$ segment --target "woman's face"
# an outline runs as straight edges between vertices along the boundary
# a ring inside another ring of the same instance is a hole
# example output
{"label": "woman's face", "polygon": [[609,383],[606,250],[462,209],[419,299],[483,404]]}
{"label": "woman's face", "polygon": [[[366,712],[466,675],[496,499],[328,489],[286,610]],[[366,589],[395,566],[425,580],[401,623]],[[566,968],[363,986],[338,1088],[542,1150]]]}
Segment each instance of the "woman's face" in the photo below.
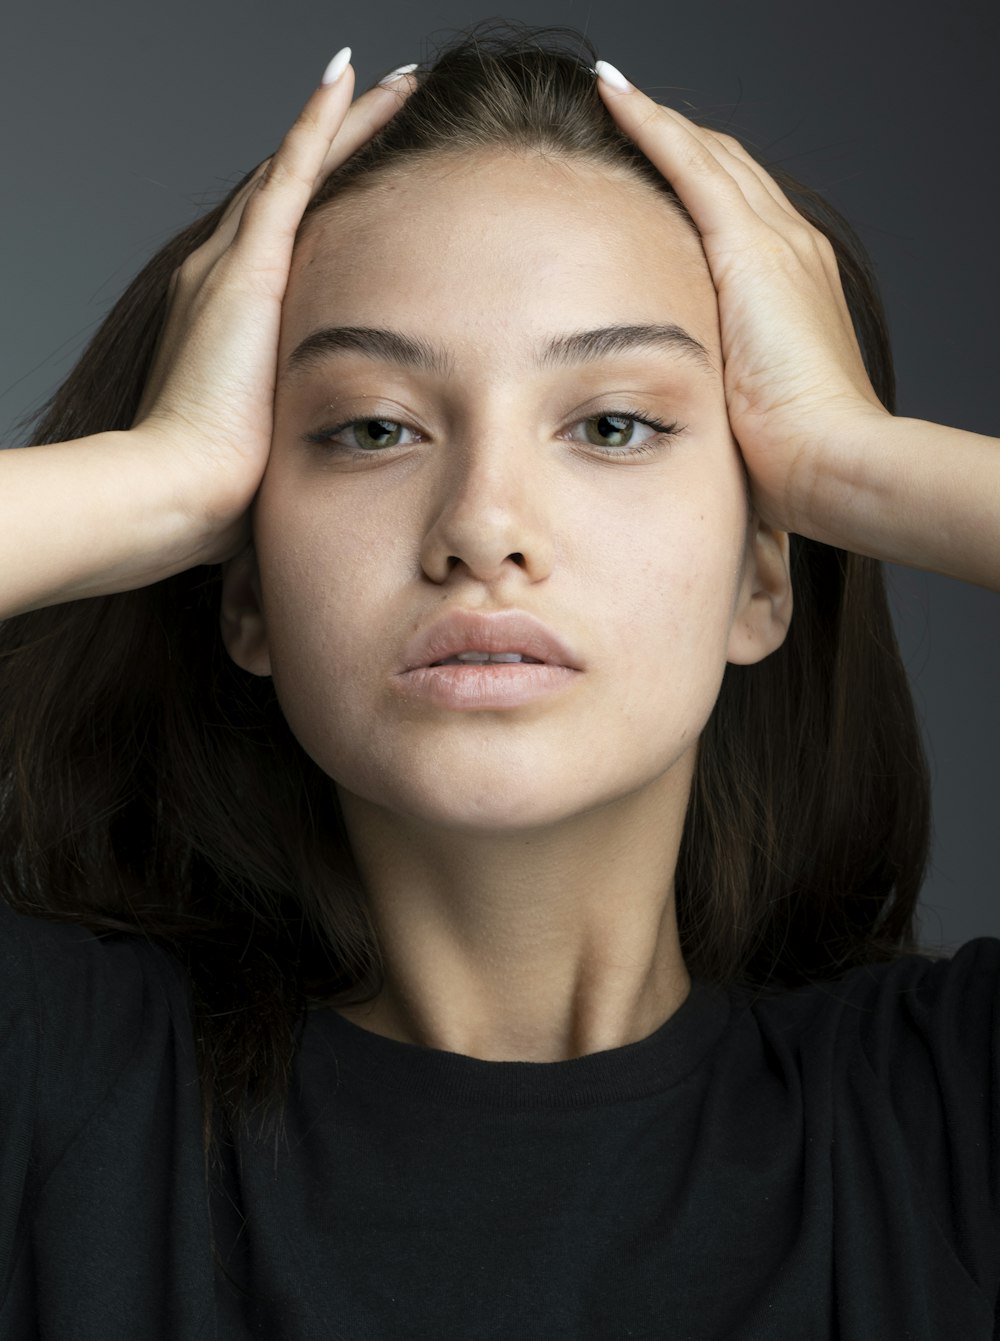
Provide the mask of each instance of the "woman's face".
{"label": "woman's face", "polygon": [[[697,739],[714,706],[727,661],[758,662],[783,641],[791,611],[786,535],[748,524],[741,457],[726,416],[716,295],[698,238],[664,198],[637,178],[583,162],[497,154],[436,159],[339,199],[310,219],[297,248],[283,311],[272,452],[254,509],[255,551],[227,567],[222,626],[230,655],[248,671],[272,675],[283,712],[306,753],[345,791],[422,828],[495,834],[543,827],[650,789],[686,800]],[[575,651],[580,668],[556,692],[521,706],[459,711],[398,692],[405,648],[415,633],[454,609],[488,613],[513,607],[537,617]],[[442,367],[422,366],[335,344],[298,360],[290,357],[314,332],[337,327],[383,328],[438,353]],[[683,338],[623,347],[592,358],[541,358],[550,342],[597,328],[646,325],[681,327],[708,355]],[[678,427],[670,437],[620,414],[632,411]],[[326,444],[312,439],[354,418]]]}

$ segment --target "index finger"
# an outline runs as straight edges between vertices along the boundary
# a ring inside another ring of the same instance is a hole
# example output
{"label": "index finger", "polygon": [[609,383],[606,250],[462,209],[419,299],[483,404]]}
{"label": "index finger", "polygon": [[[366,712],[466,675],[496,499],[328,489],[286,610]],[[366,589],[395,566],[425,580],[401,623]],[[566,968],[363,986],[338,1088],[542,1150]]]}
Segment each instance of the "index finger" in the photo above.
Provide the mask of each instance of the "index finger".
{"label": "index finger", "polygon": [[413,73],[418,65],[412,62],[393,71],[363,93],[353,102],[320,170],[319,177],[324,178],[338,166],[349,158],[391,118],[419,83]]}
{"label": "index finger", "polygon": [[355,72],[348,62],[339,77],[331,84],[321,84],[310,97],[274,155],[261,168],[246,188],[249,192],[236,226],[239,247],[248,233],[271,242],[281,236],[291,245],[309,200],[331,170],[350,158],[398,109],[417,82],[408,74],[390,85],[380,83],[365,91],[352,105]]}
{"label": "index finger", "polygon": [[[387,121],[416,85],[417,81],[409,75],[417,68],[415,63],[393,71],[364,93],[350,105],[319,170],[317,185],[337,166],[348,158]],[[259,187],[275,156],[273,154],[262,160],[228,202],[215,231],[215,238],[223,247],[231,242],[247,201]],[[388,92],[396,96],[395,105],[385,96]]]}
{"label": "index finger", "polygon": [[760,164],[732,137],[720,135],[694,123],[674,109],[652,100],[605,62],[598,62],[598,90],[614,119],[669,182],[683,202],[703,237],[731,228],[741,212],[745,222],[747,207],[761,220],[775,224],[779,221],[805,223],[781,190]]}

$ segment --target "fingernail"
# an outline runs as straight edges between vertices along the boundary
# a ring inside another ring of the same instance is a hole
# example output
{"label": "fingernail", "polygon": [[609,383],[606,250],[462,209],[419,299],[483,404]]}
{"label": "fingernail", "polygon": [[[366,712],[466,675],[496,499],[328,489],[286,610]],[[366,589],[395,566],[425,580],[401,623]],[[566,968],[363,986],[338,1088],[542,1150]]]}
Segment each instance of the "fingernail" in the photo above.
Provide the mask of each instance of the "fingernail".
{"label": "fingernail", "polygon": [[616,67],[605,61],[599,59],[595,65],[595,72],[599,78],[603,78],[609,86],[620,91],[629,91],[634,87]]}
{"label": "fingernail", "polygon": [[417,63],[412,63],[399,67],[391,72],[378,81],[379,85],[387,87],[392,85],[399,78],[414,71],[417,67]]}
{"label": "fingernail", "polygon": [[349,63],[351,58],[351,47],[344,47],[330,60],[321,80],[322,85],[332,84],[341,76]]}

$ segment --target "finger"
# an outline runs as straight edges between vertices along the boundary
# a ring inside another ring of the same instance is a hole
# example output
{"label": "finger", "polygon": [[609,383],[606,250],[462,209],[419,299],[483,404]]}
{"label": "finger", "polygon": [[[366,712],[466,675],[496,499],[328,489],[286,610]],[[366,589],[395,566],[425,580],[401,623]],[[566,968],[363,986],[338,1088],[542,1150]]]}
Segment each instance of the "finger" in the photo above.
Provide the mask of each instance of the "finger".
{"label": "finger", "polygon": [[344,163],[385,124],[390,120],[418,85],[417,77],[410,71],[388,84],[377,84],[367,90],[353,103],[325,158],[318,175],[317,186],[337,167]]}
{"label": "finger", "polygon": [[273,156],[268,156],[253,171],[246,181],[240,186],[226,205],[216,230],[229,221],[233,215],[242,213],[242,209],[249,197],[256,188],[261,178],[267,169]]}
{"label": "finger", "polygon": [[[730,174],[742,192],[747,204],[760,219],[772,227],[784,232],[789,224],[806,224],[801,217],[788,202],[778,198],[758,173],[754,172],[752,158],[744,149],[740,154],[728,146],[727,140],[738,146],[738,141],[689,122],[692,132],[715,158],[720,167]],[[681,116],[672,109],[663,109],[675,116]]]}
{"label": "finger", "polygon": [[[808,241],[817,252],[824,268],[839,288],[839,273],[835,253],[826,236],[798,212],[777,183],[766,170],[735,137],[697,125],[678,111],[654,102],[636,88],[634,93],[682,127],[695,142],[699,143],[738,184],[747,203],[760,220],[779,231],[790,240]],[[598,80],[598,87],[605,87],[605,80]],[[789,233],[789,225],[795,230]]]}
{"label": "finger", "polygon": [[[758,160],[733,136],[701,127],[689,122],[693,128],[710,137],[720,147],[727,159],[738,163],[751,174],[755,191],[761,187],[776,205],[790,218],[803,219],[778,185]],[[674,111],[675,116],[684,116],[674,109],[669,109]]]}
{"label": "finger", "polygon": [[[843,288],[836,252],[829,237],[798,212],[766,171],[737,140],[730,136],[708,131],[728,154],[734,170],[743,174],[752,173],[757,183],[756,192],[764,187],[773,203],[770,208],[780,210],[781,218],[770,219],[774,226],[795,245],[796,237],[806,244],[798,253],[813,264],[817,261],[825,274],[831,296],[837,308],[842,326],[853,341],[853,325]],[[794,224],[794,231],[787,228],[788,223]],[[758,208],[757,212],[766,218],[764,212]]]}
{"label": "finger", "polygon": [[[291,135],[328,89],[340,86],[349,78],[349,89],[332,108],[326,107],[327,119],[315,118],[316,134],[326,133],[325,156],[312,184],[315,189],[336,166],[345,161],[391,117],[418,84],[409,67],[403,67],[404,74],[388,83],[376,83],[351,104],[349,95],[353,90],[353,73],[349,66],[336,85],[322,86],[314,92],[297,121],[275,153],[261,162],[228,201],[212,234],[186,258],[182,272],[180,266],[171,276],[167,294],[168,319],[180,324],[191,296],[238,235],[246,206],[271,173],[274,160],[286,150]],[[292,227],[297,228],[302,213]]]}
{"label": "finger", "polygon": [[618,91],[600,77],[597,86],[613,118],[665,177],[681,199],[704,238],[730,230],[735,222],[746,224],[748,209],[758,220],[773,227],[797,220],[802,226],[806,224],[785,200],[783,204],[767,185],[752,166],[744,149],[740,155],[728,147],[728,139],[698,126],[673,109],[657,103],[634,86]]}
{"label": "finger", "polygon": [[333,85],[320,86],[308,100],[245,205],[237,227],[237,244],[252,249],[256,241],[271,251],[278,239],[291,246],[309,200],[330,170],[347,160],[402,104],[398,89],[378,85],[366,91],[351,108],[354,79],[354,69],[349,65]]}
{"label": "finger", "polygon": [[633,86],[619,91],[599,77],[597,86],[613,118],[666,178],[684,204],[710,251],[712,239],[732,237],[734,228],[745,233],[748,227],[773,230],[770,234],[760,233],[765,246],[775,243],[774,231],[793,248],[807,268],[818,262],[844,328],[853,340],[853,327],[833,247],[826,235],[797,212],[771,177],[735,138],[700,127],[678,112],[653,101]]}
{"label": "finger", "polygon": [[[340,123],[336,123],[336,108],[333,121],[327,122],[328,136],[325,155],[314,177],[310,195],[331,171],[349,158],[384,124],[389,120],[418,82],[408,74],[388,85],[376,84],[347,106]],[[289,131],[276,153],[263,161],[230,201],[211,239],[211,262],[232,242],[238,231],[247,204],[273,170],[272,165],[285,149],[292,131]],[[322,86],[312,96],[295,124],[299,124],[318,94],[325,92]],[[322,126],[317,123],[317,133],[323,135]],[[331,126],[333,130],[332,140],[328,137]],[[348,77],[347,71],[338,84]]]}
{"label": "finger", "polygon": [[[851,324],[842,288],[836,252],[828,236],[795,209],[782,190],[762,165],[734,137],[713,131],[704,131],[715,139],[728,154],[735,171],[752,173],[758,185],[756,189],[763,187],[784,216],[796,225],[800,236],[805,236],[824,269],[835,293],[844,319]],[[754,206],[762,217],[767,217],[764,211]],[[741,165],[739,169],[734,168],[737,162]]]}
{"label": "finger", "polygon": [[[139,417],[145,406],[155,400],[165,376],[161,351],[186,324],[189,310],[211,269],[243,235],[243,260],[286,278],[290,247],[311,194],[333,168],[345,161],[394,114],[417,85],[410,73],[414,67],[403,67],[401,77],[378,82],[352,103],[355,75],[349,63],[333,84],[321,84],[310,97],[274,155],[261,162],[228,201],[211,235],[183,261],[170,277],[166,297],[166,312],[151,360],[151,370],[141,397]],[[244,224],[248,207],[256,211],[248,245]],[[266,195],[266,208],[254,203]],[[266,231],[278,224],[271,237]]]}

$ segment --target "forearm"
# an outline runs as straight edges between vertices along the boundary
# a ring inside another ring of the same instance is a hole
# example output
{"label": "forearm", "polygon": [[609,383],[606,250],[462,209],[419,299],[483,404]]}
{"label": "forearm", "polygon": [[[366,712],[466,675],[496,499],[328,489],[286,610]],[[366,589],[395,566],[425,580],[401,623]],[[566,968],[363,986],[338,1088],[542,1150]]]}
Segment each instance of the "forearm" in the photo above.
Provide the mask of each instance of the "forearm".
{"label": "forearm", "polygon": [[916,419],[874,415],[869,427],[856,432],[849,451],[837,452],[841,466],[818,479],[804,507],[800,533],[840,548],[897,564],[935,572],[1000,592],[1000,439]]}
{"label": "forearm", "polygon": [[61,602],[141,587],[198,563],[191,536],[192,526],[176,503],[170,478],[155,457],[127,432],[108,432],[73,441],[0,451],[0,619]]}

